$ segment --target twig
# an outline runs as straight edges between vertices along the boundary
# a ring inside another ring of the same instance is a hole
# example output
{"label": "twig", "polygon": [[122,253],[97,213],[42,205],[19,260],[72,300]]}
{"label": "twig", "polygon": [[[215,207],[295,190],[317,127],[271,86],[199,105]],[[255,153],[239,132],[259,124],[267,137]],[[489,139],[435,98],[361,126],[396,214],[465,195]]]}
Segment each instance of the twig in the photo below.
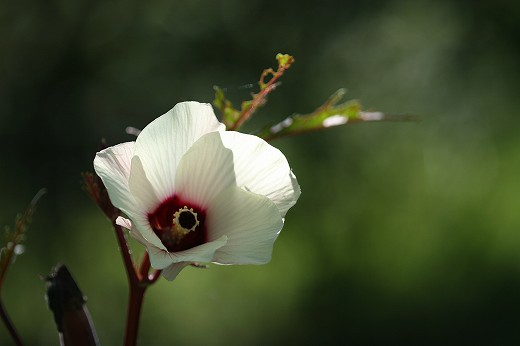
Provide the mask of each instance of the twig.
{"label": "twig", "polygon": [[22,341],[17,332],[7,313],[4,308],[2,301],[0,299],[0,316],[14,343],[18,346],[23,345]]}

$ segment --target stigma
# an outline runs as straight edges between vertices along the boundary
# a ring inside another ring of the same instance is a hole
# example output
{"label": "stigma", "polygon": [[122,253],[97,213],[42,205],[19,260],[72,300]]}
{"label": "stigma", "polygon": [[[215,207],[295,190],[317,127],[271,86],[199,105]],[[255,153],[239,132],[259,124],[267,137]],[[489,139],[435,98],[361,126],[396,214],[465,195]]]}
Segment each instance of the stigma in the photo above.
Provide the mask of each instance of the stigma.
{"label": "stigma", "polygon": [[187,234],[196,230],[200,223],[197,216],[198,216],[196,212],[194,212],[193,208],[188,208],[186,205],[175,212],[173,216],[173,223],[171,231],[173,237],[177,243],[181,241]]}

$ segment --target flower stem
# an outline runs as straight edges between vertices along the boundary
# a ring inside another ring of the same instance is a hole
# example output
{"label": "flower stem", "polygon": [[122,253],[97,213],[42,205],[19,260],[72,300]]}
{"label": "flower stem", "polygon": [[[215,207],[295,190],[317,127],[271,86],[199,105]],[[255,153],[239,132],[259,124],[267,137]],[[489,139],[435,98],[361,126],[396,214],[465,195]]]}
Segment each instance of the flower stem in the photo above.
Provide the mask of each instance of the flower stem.
{"label": "flower stem", "polygon": [[129,295],[124,344],[126,346],[131,346],[136,345],[139,323],[140,314],[146,288],[146,285],[141,285],[140,280],[141,275],[137,271],[133,263],[131,256],[131,252],[121,226],[117,225],[114,220],[113,225],[121,252],[127,275],[129,286]]}
{"label": "flower stem", "polygon": [[2,302],[0,298],[0,316],[10,335],[15,345],[19,346],[23,344],[15,328],[5,310]]}
{"label": "flower stem", "polygon": [[130,287],[136,285],[139,281],[139,279],[131,257],[131,252],[128,246],[122,227],[118,225],[113,220],[113,225],[121,252],[121,253],[127,274],[128,279]]}
{"label": "flower stem", "polygon": [[130,286],[130,290],[127,316],[125,337],[124,346],[132,346],[136,345],[137,338],[138,332],[141,309],[144,297],[144,295],[147,285],[138,285],[134,286]]}
{"label": "flower stem", "polygon": [[146,252],[145,252],[142,260],[139,272],[139,280],[142,282],[147,282],[148,280],[148,275],[151,265],[148,253]]}
{"label": "flower stem", "polygon": [[99,176],[92,173],[83,173],[85,188],[92,198],[104,213],[110,220],[115,231],[117,240],[127,275],[129,287],[129,294],[124,345],[128,346],[132,346],[136,344],[138,333],[140,314],[145,292],[147,287],[156,282],[160,275],[161,270],[156,270],[151,274],[149,273],[151,265],[147,251],[145,253],[140,267],[136,267],[132,258],[131,251],[126,238],[123,228],[117,224],[116,220],[121,215],[121,211],[112,204],[109,198],[108,193]]}
{"label": "flower stem", "polygon": [[[278,80],[294,61],[293,57],[288,55],[278,54],[277,56],[278,64],[278,68],[275,72],[272,68],[266,69],[261,74],[259,83],[260,87],[259,93],[253,95],[253,99],[249,102],[247,102],[247,106],[243,107],[238,118],[235,123],[230,126],[227,130],[238,130],[251,116],[260,106],[264,104],[268,94],[276,88]],[[269,81],[265,83],[265,78],[270,77],[271,77]],[[242,105],[246,104],[244,101]]]}
{"label": "flower stem", "polygon": [[125,335],[124,346],[132,346],[136,345],[139,327],[140,315],[146,289],[150,285],[156,281],[160,275],[161,271],[156,269],[151,275],[149,272],[151,265],[147,251],[144,255],[139,270],[135,267],[131,257],[131,253],[122,228],[113,221],[113,224],[121,251],[127,274],[129,286],[129,295]]}

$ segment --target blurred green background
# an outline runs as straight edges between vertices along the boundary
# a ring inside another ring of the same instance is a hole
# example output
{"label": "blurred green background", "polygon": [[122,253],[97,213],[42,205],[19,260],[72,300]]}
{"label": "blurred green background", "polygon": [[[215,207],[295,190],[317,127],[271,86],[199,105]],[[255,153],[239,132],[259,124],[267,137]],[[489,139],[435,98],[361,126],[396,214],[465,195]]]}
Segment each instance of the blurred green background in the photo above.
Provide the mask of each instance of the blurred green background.
{"label": "blurred green background", "polygon": [[[520,4],[514,1],[298,1],[67,1],[0,1],[0,224],[10,224],[41,186],[49,189],[38,208],[26,242],[26,253],[18,258],[8,275],[2,295],[7,308],[28,346],[58,344],[51,314],[44,301],[44,285],[40,279],[59,261],[67,264],[84,292],[103,346],[122,343],[127,295],[126,280],[116,242],[108,221],[80,188],[80,172],[92,170],[92,160],[102,137],[112,144],[133,139],[123,131],[127,125],[141,128],[182,100],[213,101],[213,85],[224,87],[235,104],[250,95],[262,69],[275,65],[276,52],[294,54],[296,62],[246,131],[298,112],[309,113],[339,87],[349,88],[348,98],[359,98],[367,110],[420,115],[421,122],[354,125],[272,142],[287,155],[304,193],[290,213],[267,266],[188,268],[173,283],[162,280],[147,292],[139,338],[142,345],[429,344],[511,345],[520,343],[520,154],[518,82],[520,78]],[[0,325],[0,345],[10,345],[6,330]]]}

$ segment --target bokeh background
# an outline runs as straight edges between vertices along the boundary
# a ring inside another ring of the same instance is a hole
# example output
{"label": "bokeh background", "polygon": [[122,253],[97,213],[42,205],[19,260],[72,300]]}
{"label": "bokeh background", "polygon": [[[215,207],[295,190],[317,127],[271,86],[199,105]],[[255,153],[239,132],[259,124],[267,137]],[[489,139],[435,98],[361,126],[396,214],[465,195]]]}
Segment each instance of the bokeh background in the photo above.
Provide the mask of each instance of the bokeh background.
{"label": "bokeh background", "polygon": [[[40,279],[58,262],[66,263],[83,290],[103,346],[122,344],[128,286],[111,226],[82,190],[80,172],[92,170],[92,160],[102,137],[111,145],[133,139],[123,131],[127,125],[141,128],[182,100],[213,101],[213,85],[221,85],[236,104],[250,95],[262,69],[275,65],[276,52],[291,53],[297,60],[267,104],[244,130],[251,130],[293,114],[310,112],[341,86],[349,89],[348,97],[359,99],[367,110],[419,115],[421,122],[354,125],[272,142],[287,155],[304,193],[288,215],[270,264],[263,266],[228,267],[211,266],[211,270],[185,269],[174,283],[162,280],[147,292],[140,332],[140,345],[432,344],[511,345],[520,343],[520,154],[518,82],[520,78],[520,3],[513,1],[298,1],[66,1],[0,1],[0,224],[11,224],[17,212],[23,210],[37,190],[45,186],[49,191],[40,203],[26,241],[26,250],[10,270],[2,295],[6,306],[28,346],[58,344],[53,318],[44,301],[44,285]],[[0,345],[10,345],[6,330],[0,325]]]}

